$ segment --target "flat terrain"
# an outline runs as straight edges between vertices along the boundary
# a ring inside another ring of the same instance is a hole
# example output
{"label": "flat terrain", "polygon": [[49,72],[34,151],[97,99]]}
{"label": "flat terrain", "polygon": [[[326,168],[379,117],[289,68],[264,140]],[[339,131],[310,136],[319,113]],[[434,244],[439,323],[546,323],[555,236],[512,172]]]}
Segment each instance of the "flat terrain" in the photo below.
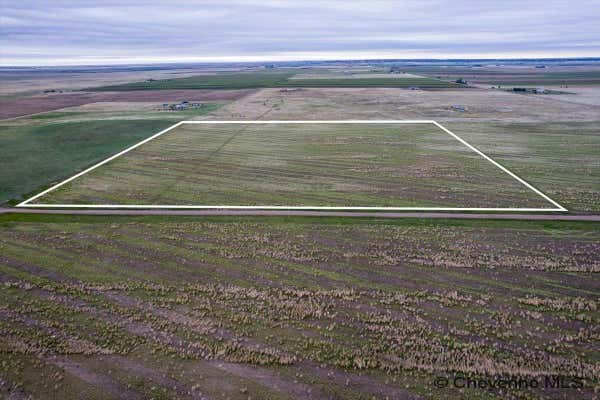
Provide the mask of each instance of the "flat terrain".
{"label": "flat terrain", "polygon": [[72,175],[74,171],[84,169],[164,128],[184,119],[211,112],[220,107],[223,103],[207,103],[200,109],[181,112],[171,112],[157,111],[159,105],[155,103],[95,103],[87,106],[8,120],[0,121],[0,157],[2,164],[0,171],[0,203],[15,199]]}
{"label": "flat terrain", "polygon": [[55,90],[72,91],[79,90],[94,86],[128,83],[139,80],[158,79],[170,79],[212,73],[219,71],[239,71],[239,68],[211,66],[193,67],[189,66],[185,67],[148,66],[142,67],[113,66],[108,67],[30,68],[0,68],[0,97],[15,97],[40,93],[46,90]]}
{"label": "flat terrain", "polygon": [[[0,280],[2,284],[0,314],[0,375],[5,383],[4,388],[39,398],[210,398],[214,399],[281,398],[448,398],[592,398],[600,379],[598,285],[600,229],[598,223],[504,222],[299,218],[96,217],[0,215]],[[585,379],[585,389],[539,390],[436,389],[432,381],[438,376],[488,377],[497,374],[521,377],[557,374]]]}
{"label": "flat terrain", "polygon": [[10,118],[56,110],[64,108],[100,102],[170,102],[193,101],[207,102],[236,100],[251,92],[247,90],[166,90],[162,91],[130,92],[125,91],[113,93],[70,92],[57,94],[45,94],[15,98],[0,98],[0,119]]}
{"label": "flat terrain", "polygon": [[430,207],[454,207],[555,208],[552,204],[446,133],[433,124],[203,124],[182,125],[37,199],[30,204],[95,204],[249,206]]}
{"label": "flat terrain", "polygon": [[300,210],[224,209],[166,209],[162,208],[142,209],[117,207],[113,208],[81,208],[77,209],[67,208],[17,208],[5,207],[0,209],[0,214],[41,214],[64,215],[110,215],[149,216],[153,215],[162,216],[250,216],[319,217],[369,218],[398,219],[409,218],[433,219],[498,220],[535,221],[577,221],[600,222],[600,215],[590,214],[568,214],[560,212],[517,212],[493,212],[489,211],[481,212],[465,211],[467,212],[453,211],[351,211],[327,210]]}
{"label": "flat terrain", "polygon": [[289,78],[290,80],[319,79],[376,79],[374,78],[381,79],[381,78],[388,79],[413,79],[422,78],[421,76],[413,74],[403,73],[392,73],[380,71],[379,72],[359,71],[345,71],[341,72],[331,71],[324,70],[326,71],[314,71],[303,73],[302,72],[294,75]]}
{"label": "flat terrain", "polygon": [[[0,223],[0,398],[19,399],[453,399],[596,399],[600,388],[600,222],[600,85],[596,84],[597,65],[553,66],[411,66],[389,75],[392,65],[340,63],[334,67],[272,68],[261,73],[291,75],[287,81],[343,80],[364,87],[265,87],[231,91],[222,89],[235,83],[230,74],[247,86],[250,71],[240,67],[166,70],[47,72],[16,76],[0,71],[1,112],[12,103],[14,112],[39,113],[0,121],[0,203],[16,203],[181,119],[241,120],[424,119],[438,121],[568,208],[570,213],[516,216],[488,215],[409,215],[411,219],[384,215],[297,216],[264,211],[251,217],[230,211],[196,210],[188,217],[175,210],[159,210],[167,215],[149,215],[157,210],[73,210],[105,215],[56,215],[1,213]],[[387,191],[406,202],[425,201],[522,201],[496,170],[489,174],[472,153],[463,153],[440,132],[412,129],[404,137],[388,132],[375,137],[359,132],[271,132],[267,141],[256,132],[221,132],[209,138],[194,130],[182,130],[126,159],[118,170],[107,164],[94,179],[116,186],[116,192],[93,186],[99,200],[110,193],[129,200],[132,193],[151,194],[164,201],[175,189],[179,199],[195,200],[207,183],[227,190],[210,192],[224,202],[229,194],[240,200],[291,200],[291,189],[305,188],[308,201],[322,201],[331,187],[354,196],[336,196],[336,201],[389,201]],[[552,382],[559,375],[564,383],[583,382],[583,388],[439,389],[439,377],[479,379],[489,384],[499,377]],[[405,87],[365,87],[364,79],[409,80],[411,74],[450,81],[463,76],[476,86],[409,90]],[[552,88],[562,94],[520,94],[489,88],[503,82]],[[144,90],[73,92],[69,90],[137,82]],[[184,111],[161,111],[162,102],[201,101],[205,107]],[[167,89],[168,85],[200,86],[210,74],[218,90]],[[55,195],[89,195],[75,185]],[[261,183],[264,176],[276,178],[278,192]],[[81,103],[60,103],[70,96],[83,96]],[[357,187],[340,186],[340,176]],[[67,90],[63,93],[43,94],[46,89]],[[335,166],[333,177],[323,156]],[[400,191],[399,177],[410,190]],[[314,182],[326,182],[328,187],[313,187]],[[291,165],[296,174],[282,173]],[[156,178],[168,185],[156,188]]]}
{"label": "flat terrain", "polygon": [[279,87],[394,87],[407,88],[415,86],[422,88],[446,88],[460,85],[433,78],[413,75],[399,79],[397,74],[361,74],[357,76],[329,74],[325,76],[321,75],[313,77],[309,74],[300,74],[296,77],[297,71],[287,71],[285,72],[261,72],[223,73],[193,76],[184,78],[166,79],[96,87],[91,90],[100,91],[161,90],[182,89],[237,89]]}
{"label": "flat terrain", "polygon": [[468,66],[429,66],[407,67],[403,69],[413,73],[451,81],[461,78],[473,83],[499,86],[525,86],[544,87],[548,85],[562,85],[566,91],[570,85],[595,85],[600,84],[600,68],[596,65],[545,65],[542,61],[538,66],[532,65],[514,65],[510,66],[502,65]]}
{"label": "flat terrain", "polygon": [[[600,211],[600,136],[597,131],[600,124],[600,105],[574,103],[572,94],[563,100],[562,95],[550,96],[527,96],[496,90],[470,89],[466,90],[418,91],[389,88],[308,88],[292,92],[273,89],[264,89],[219,109],[211,119],[317,119],[433,119],[439,122],[529,182],[571,211]],[[586,90],[586,99],[600,98],[600,87]],[[454,109],[454,105],[460,105],[464,111]]]}

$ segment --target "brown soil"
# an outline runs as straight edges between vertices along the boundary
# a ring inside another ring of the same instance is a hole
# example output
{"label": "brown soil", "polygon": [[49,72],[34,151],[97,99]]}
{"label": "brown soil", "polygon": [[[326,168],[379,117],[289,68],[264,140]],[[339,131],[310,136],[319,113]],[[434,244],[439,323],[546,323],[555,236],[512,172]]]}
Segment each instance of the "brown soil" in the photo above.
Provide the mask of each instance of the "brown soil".
{"label": "brown soil", "polygon": [[278,374],[261,367],[234,363],[219,360],[217,361],[208,361],[211,366],[222,370],[245,379],[252,379],[263,385],[276,391],[285,393],[292,396],[296,399],[323,399],[327,398],[324,394],[314,387],[303,383],[282,378]]}
{"label": "brown soil", "polygon": [[94,92],[75,92],[55,94],[40,95],[18,98],[0,98],[0,119],[10,118],[54,110],[98,102],[174,102],[187,100],[202,101],[236,100],[255,91],[253,90],[157,90],[152,91]]}
{"label": "brown soil", "polygon": [[0,398],[4,398],[8,400],[35,400],[34,397],[25,393],[22,388],[16,388],[13,383],[6,380],[0,376]]}
{"label": "brown soil", "polygon": [[329,380],[341,386],[346,386],[362,393],[373,394],[372,398],[405,400],[412,399],[420,399],[421,397],[402,389],[388,385],[383,385],[382,382],[372,378],[367,375],[362,375],[328,367],[312,362],[307,362],[307,371],[315,375]]}
{"label": "brown soil", "polygon": [[115,381],[107,375],[97,373],[87,368],[81,363],[72,360],[64,356],[59,356],[55,355],[46,358],[45,361],[51,363],[91,385],[101,387],[106,393],[115,398],[138,399],[142,399],[145,397],[142,394],[129,389]]}

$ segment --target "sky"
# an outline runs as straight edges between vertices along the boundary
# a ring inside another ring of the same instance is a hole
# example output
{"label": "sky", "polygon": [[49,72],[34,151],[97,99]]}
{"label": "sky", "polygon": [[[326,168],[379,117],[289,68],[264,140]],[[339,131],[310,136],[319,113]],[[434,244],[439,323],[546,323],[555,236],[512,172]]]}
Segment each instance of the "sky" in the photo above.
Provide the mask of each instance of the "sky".
{"label": "sky", "polygon": [[600,57],[600,0],[543,1],[511,0],[448,1],[432,0],[405,1],[351,0],[327,0],[197,1],[193,0],[163,1],[62,0],[30,1],[0,0],[0,66],[34,65],[82,65],[195,62],[326,60],[336,59],[497,58],[592,57]]}

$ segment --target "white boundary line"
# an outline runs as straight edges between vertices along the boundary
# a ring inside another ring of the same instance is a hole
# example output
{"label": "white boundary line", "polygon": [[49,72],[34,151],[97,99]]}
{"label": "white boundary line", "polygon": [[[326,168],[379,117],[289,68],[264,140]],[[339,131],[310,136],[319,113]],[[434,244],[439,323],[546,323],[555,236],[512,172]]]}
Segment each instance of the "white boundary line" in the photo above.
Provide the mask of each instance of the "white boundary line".
{"label": "white boundary line", "polygon": [[[564,212],[569,211],[551,198],[457,135],[434,120],[298,120],[292,121],[278,120],[256,121],[221,121],[202,120],[198,121],[181,121],[102,161],[20,203],[15,207],[56,208],[103,208],[112,209],[116,208],[131,209],[243,209],[284,210],[358,210],[387,211],[491,211],[514,212]],[[433,124],[473,151],[552,204],[555,208],[510,208],[450,207],[339,207],[317,206],[208,206],[186,205],[130,205],[108,204],[95,205],[75,204],[30,204],[30,202],[117,158],[142,145],[184,124],[307,124],[305,123],[324,124]]]}

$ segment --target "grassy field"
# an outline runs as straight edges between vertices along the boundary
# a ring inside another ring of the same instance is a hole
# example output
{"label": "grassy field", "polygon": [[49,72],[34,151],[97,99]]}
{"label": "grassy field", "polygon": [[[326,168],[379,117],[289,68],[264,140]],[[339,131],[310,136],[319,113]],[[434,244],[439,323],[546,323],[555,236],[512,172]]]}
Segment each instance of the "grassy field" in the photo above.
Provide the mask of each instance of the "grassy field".
{"label": "grassy field", "polygon": [[[261,217],[101,216],[0,214],[0,398],[69,399],[414,399],[595,399],[600,391],[600,223],[561,221],[459,220]],[[393,87],[373,88],[384,69],[342,67],[292,76],[293,72],[230,73],[111,86],[116,90],[191,88],[271,87],[234,98],[206,100],[203,109],[181,112],[159,112],[160,101],[130,97],[0,121],[0,203],[50,185],[181,119],[205,118],[218,119],[436,119],[574,212],[600,211],[600,143],[597,102],[580,103],[577,95],[523,96],[498,90],[400,90]],[[151,202],[302,202],[369,205],[470,205],[549,206],[531,192],[517,190],[518,184],[440,131],[413,126],[400,132],[384,126],[368,132],[358,129],[250,129],[246,126],[199,131],[193,125],[171,132],[39,201]],[[584,388],[494,389],[436,387],[436,379],[462,377],[492,382],[498,377],[544,381],[559,375],[567,383],[582,380]],[[477,78],[498,82],[537,82],[543,74],[571,73],[551,81],[595,82],[594,71],[513,68]],[[466,78],[472,69],[418,67],[416,74],[448,74],[443,79]],[[313,80],[339,85],[333,88],[278,89]],[[389,79],[406,85],[412,77],[394,77]],[[95,85],[112,81],[105,75]],[[118,92],[123,96],[150,92]]]}
{"label": "grassy field", "polygon": [[441,88],[458,86],[451,83],[431,78],[424,77],[398,78],[393,77],[387,78],[354,78],[342,79],[333,77],[332,79],[291,79],[296,72],[247,72],[245,73],[222,73],[210,75],[199,75],[191,77],[138,82],[116,85],[101,86],[89,89],[96,91],[114,91],[176,89],[240,89],[274,87],[394,87],[407,88],[413,86],[417,86],[421,88]]}
{"label": "grassy field", "polygon": [[[425,397],[437,399],[474,398],[592,398],[600,382],[599,283],[594,274],[599,271],[600,225],[589,223],[329,219],[293,218],[233,218],[97,217],[0,215],[0,377],[7,388],[42,398],[150,398],[344,398],[348,399]],[[550,390],[438,389],[432,383],[437,376],[490,379],[494,375],[528,377],[555,375],[584,380],[585,389]]]}
{"label": "grassy field", "polygon": [[461,133],[465,139],[476,144],[490,156],[530,182],[571,211],[600,212],[600,156],[600,135],[598,135],[598,122],[557,121],[549,123],[479,123],[475,122],[465,123],[448,123],[447,127]]}
{"label": "grassy field", "polygon": [[420,66],[418,67],[407,67],[406,71],[431,77],[451,81],[462,78],[475,83],[508,86],[532,86],[557,85],[595,85],[600,84],[600,70],[596,67],[577,67],[573,68],[561,67],[542,68],[505,66],[501,67],[488,66],[471,68],[462,66],[439,67],[435,66]]}
{"label": "grassy field", "polygon": [[[389,88],[337,89],[313,88],[295,92],[281,92],[269,88],[251,97],[232,103],[216,116],[220,118],[228,118],[231,112],[252,120],[266,114],[269,119],[280,120],[309,118],[318,120],[337,119],[432,119],[439,122],[550,196],[571,211],[591,212],[600,210],[600,136],[598,132],[600,111],[597,105],[572,102],[578,96],[526,96],[495,90],[408,91]],[[592,91],[589,98],[600,97],[600,90]],[[466,110],[461,112],[451,108],[457,103]]]}
{"label": "grassy field", "polygon": [[180,120],[214,111],[220,104],[210,104],[201,109],[191,112],[171,113],[149,112],[140,113],[130,112],[106,112],[102,113],[74,111],[44,113],[23,118],[0,121],[0,157],[2,161],[2,168],[0,172],[0,203],[16,198],[67,177],[107,157],[112,154],[153,134]]}
{"label": "grassy field", "polygon": [[230,124],[186,124],[37,199],[34,203],[63,204],[223,205],[324,206],[383,206],[524,207],[540,207],[553,208],[551,204],[432,124],[270,124],[266,125]]}

